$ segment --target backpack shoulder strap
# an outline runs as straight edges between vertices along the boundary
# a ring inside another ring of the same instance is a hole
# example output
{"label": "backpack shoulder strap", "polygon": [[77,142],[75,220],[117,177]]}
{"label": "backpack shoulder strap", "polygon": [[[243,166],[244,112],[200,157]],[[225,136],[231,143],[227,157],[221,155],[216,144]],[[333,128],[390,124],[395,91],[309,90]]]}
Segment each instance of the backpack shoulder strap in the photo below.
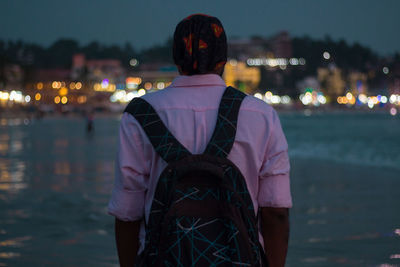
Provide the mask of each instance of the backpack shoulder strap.
{"label": "backpack shoulder strap", "polygon": [[222,97],[219,108],[216,126],[210,141],[204,153],[207,154],[222,157],[227,157],[233,145],[235,138],[237,126],[237,122],[239,110],[243,99],[246,97],[246,94],[232,87],[227,87]]}
{"label": "backpack shoulder strap", "polygon": [[154,109],[148,102],[141,98],[134,98],[127,106],[124,111],[132,115],[139,123],[149,139],[156,152],[168,163],[174,161],[181,159],[186,156],[191,154],[173,135],[167,128],[158,115]]}

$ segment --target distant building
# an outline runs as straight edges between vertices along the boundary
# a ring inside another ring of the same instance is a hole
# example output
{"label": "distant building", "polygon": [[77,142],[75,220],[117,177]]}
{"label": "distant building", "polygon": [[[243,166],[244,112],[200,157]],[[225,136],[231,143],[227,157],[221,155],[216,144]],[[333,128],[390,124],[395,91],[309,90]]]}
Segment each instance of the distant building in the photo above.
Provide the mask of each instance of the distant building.
{"label": "distant building", "polygon": [[288,32],[286,31],[282,31],[270,38],[268,41],[270,49],[273,54],[275,58],[288,58],[292,57],[292,44],[291,39]]}
{"label": "distant building", "polygon": [[228,49],[229,57],[237,59],[245,62],[248,58],[264,57],[275,58],[290,58],[292,55],[292,44],[291,39],[287,31],[282,31],[273,36],[269,38],[259,37],[259,36],[250,38],[242,39],[233,39],[229,41],[228,45]]}
{"label": "distant building", "polygon": [[125,70],[122,66],[121,61],[116,59],[93,59],[87,60],[83,54],[75,54],[72,60],[71,79],[74,80],[103,81],[101,80],[107,79],[114,82],[120,82],[124,80],[125,76]]}

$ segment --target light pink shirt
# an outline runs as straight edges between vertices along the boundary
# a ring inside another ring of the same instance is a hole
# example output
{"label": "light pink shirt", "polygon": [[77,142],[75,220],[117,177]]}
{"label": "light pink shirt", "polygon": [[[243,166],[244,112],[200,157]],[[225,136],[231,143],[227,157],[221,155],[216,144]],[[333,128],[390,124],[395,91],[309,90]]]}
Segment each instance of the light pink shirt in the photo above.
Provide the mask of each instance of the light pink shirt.
{"label": "light pink shirt", "polygon": [[[247,96],[243,101],[239,112],[237,132],[234,144],[228,157],[241,171],[244,177],[256,211],[260,207],[292,207],[292,201],[290,192],[288,146],[276,111],[266,103],[252,96]],[[176,77],[170,86],[163,90],[143,96],[155,109],[164,123],[174,136],[193,154],[201,154],[210,140],[216,123],[219,104],[226,85],[219,75],[212,74],[205,75],[183,76]],[[108,209],[109,213],[124,221],[132,221],[148,217],[158,177],[167,164],[156,153],[147,137],[137,121],[132,115],[124,113],[120,125],[120,137],[119,150],[116,161],[116,171],[114,187]],[[140,240],[144,240],[144,230],[142,226]]]}

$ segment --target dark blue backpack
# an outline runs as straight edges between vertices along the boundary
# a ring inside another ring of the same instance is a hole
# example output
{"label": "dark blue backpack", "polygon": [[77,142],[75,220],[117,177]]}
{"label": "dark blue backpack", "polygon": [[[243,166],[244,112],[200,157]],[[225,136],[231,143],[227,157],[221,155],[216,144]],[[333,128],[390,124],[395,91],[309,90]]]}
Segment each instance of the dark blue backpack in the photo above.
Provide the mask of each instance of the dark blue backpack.
{"label": "dark blue backpack", "polygon": [[240,171],[227,157],[234,143],[238,115],[241,103],[247,95],[229,86],[225,91],[219,106],[217,124],[211,139],[203,154],[193,155],[173,136],[163,123],[151,105],[141,98],[134,98],[124,111],[133,115],[141,125],[156,151],[168,164],[160,176],[156,189],[146,229],[145,249],[137,258],[136,266],[238,266],[268,266],[265,255],[258,238],[258,225],[252,201],[247,188],[245,180]]}

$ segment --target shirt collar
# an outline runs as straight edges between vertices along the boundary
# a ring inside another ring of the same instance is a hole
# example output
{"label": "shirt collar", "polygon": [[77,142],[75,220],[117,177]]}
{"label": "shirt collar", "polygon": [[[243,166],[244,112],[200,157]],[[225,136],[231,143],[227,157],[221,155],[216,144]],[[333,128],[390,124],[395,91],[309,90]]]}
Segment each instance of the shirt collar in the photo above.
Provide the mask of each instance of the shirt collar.
{"label": "shirt collar", "polygon": [[203,74],[199,75],[195,75],[187,76],[182,75],[175,78],[172,82],[170,86],[173,87],[192,87],[213,86],[222,86],[226,87],[226,85],[223,79],[219,75],[215,74]]}

